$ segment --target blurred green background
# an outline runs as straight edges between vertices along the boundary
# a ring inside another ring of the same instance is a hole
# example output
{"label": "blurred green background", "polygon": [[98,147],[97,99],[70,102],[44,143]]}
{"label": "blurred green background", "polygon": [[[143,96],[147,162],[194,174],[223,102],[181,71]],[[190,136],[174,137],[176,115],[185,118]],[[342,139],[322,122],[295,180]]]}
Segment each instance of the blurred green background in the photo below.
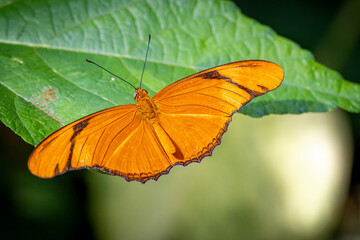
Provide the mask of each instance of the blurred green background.
{"label": "blurred green background", "polygon": [[[85,171],[74,172],[49,180],[42,180],[31,175],[27,168],[27,160],[33,148],[1,123],[1,194],[3,209],[1,216],[0,233],[4,239],[65,239],[85,238],[90,239],[290,239],[360,239],[360,166],[358,162],[360,147],[360,116],[336,110],[330,113],[272,116],[256,119],[237,114],[223,138],[222,145],[215,149],[213,157],[204,159],[201,164],[191,164],[185,168],[179,166],[172,169],[169,175],[160,177],[159,182],[149,182],[144,185],[134,182],[128,183],[121,178]],[[360,82],[360,0],[354,0],[329,2],[320,0],[307,1],[257,0],[253,1],[235,1],[243,13],[274,29],[277,33],[296,42],[315,54],[316,60],[341,73],[345,79]]]}

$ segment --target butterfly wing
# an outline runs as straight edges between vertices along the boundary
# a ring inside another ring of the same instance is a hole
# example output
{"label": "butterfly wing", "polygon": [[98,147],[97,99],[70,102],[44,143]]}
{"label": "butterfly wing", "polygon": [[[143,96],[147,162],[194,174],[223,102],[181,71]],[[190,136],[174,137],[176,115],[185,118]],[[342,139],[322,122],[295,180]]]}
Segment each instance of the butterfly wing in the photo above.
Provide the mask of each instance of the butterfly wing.
{"label": "butterfly wing", "polygon": [[161,125],[175,145],[179,150],[180,154],[169,154],[171,161],[175,164],[187,165],[189,162],[199,161],[204,157],[210,155],[214,147],[220,143],[221,137],[226,130],[233,114],[255,97],[262,95],[269,91],[276,89],[282,82],[284,75],[283,71],[279,65],[270,62],[254,60],[255,61],[241,61],[223,65],[203,71],[180,80],[166,87],[154,96],[153,99],[160,112],[159,121]]}
{"label": "butterfly wing", "polygon": [[28,166],[31,172],[35,175],[44,178],[50,178],[68,171],[73,170],[87,168],[99,169],[113,175],[119,175],[123,177],[128,181],[133,180],[144,182],[149,179],[155,179],[167,170],[169,165],[169,161],[158,139],[155,135],[151,128],[138,113],[136,104],[119,106],[107,109],[93,114],[76,121],[64,127],[52,134],[39,144],[30,157],[28,162]]}
{"label": "butterfly wing", "polygon": [[279,86],[283,78],[283,71],[278,65],[263,61],[244,61],[224,65],[206,70],[173,83],[159,92],[153,98],[157,108],[158,115],[156,121],[148,122],[141,115],[136,105],[122,105],[95,113],[74,122],[60,129],[41,142],[31,155],[28,164],[30,171],[35,175],[45,178],[50,178],[71,170],[86,168],[95,168],[114,175],[120,175],[129,181],[134,180],[145,182],[150,179],[156,180],[159,176],[168,172],[172,166],[178,164],[185,165],[194,161],[199,161],[205,156],[211,155],[212,149],[219,144],[222,134],[226,131],[232,115],[253,98],[272,90]]}

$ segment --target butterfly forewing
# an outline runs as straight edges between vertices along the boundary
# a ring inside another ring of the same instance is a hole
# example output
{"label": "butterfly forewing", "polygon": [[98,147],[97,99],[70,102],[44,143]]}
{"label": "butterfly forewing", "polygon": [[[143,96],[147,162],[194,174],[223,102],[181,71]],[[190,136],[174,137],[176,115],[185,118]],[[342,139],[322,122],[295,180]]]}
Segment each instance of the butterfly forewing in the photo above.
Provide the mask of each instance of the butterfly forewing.
{"label": "butterfly forewing", "polygon": [[231,116],[252,99],[276,88],[279,86],[284,76],[281,67],[271,62],[254,60],[256,61],[244,61],[231,63],[203,71],[180,80],[166,87],[152,98],[158,107],[161,114],[159,118],[163,127],[179,147],[185,159],[172,159],[178,164],[186,164],[193,161],[199,161],[205,156],[210,155],[214,147],[220,143],[221,137],[226,130],[231,120]]}
{"label": "butterfly forewing", "polygon": [[161,143],[155,134],[152,128],[139,114],[136,105],[125,105],[108,109],[88,116],[72,123],[62,128],[51,135],[47,138],[35,149],[30,158],[28,164],[30,171],[37,176],[44,178],[50,178],[74,169],[93,168],[98,169],[110,174],[122,176],[128,181],[135,180],[142,182],[152,179],[156,179],[162,174],[168,172],[170,166],[172,165]]}
{"label": "butterfly forewing", "polygon": [[99,166],[104,159],[105,153],[108,148],[114,140],[117,134],[121,132],[133,122],[136,111],[136,105],[127,105],[119,106],[101,111],[78,120],[64,127],[52,134],[39,144],[30,157],[28,162],[28,166],[31,172],[39,177],[48,178],[61,174],[69,170]]}
{"label": "butterfly forewing", "polygon": [[283,79],[284,75],[283,71],[280,66],[274,63],[260,60],[251,60],[249,61],[242,61],[231,63],[208,69],[182,79],[166,87],[156,94],[153,98],[154,101],[168,103],[174,100],[171,98],[177,98],[177,100],[188,101],[193,100],[188,96],[196,96],[196,100],[202,99],[197,96],[202,92],[209,93],[209,91],[213,91],[212,98],[220,97],[225,101],[235,94],[236,95],[240,95],[243,100],[239,102],[245,102],[251,100],[253,97],[258,96],[275,89],[280,85]]}

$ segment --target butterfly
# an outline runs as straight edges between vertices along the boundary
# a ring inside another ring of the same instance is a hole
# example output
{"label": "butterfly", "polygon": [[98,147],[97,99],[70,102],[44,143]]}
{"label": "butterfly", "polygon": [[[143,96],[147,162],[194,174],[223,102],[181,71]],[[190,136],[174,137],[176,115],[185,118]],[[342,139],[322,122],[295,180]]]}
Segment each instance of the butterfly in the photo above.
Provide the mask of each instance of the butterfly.
{"label": "butterfly", "polygon": [[178,165],[185,166],[193,162],[199,162],[205,157],[211,155],[214,148],[220,144],[221,138],[226,131],[234,113],[254,98],[262,95],[277,88],[281,83],[284,77],[284,72],[280,66],[271,62],[260,60],[250,60],[229,63],[202,71],[177,81],[166,87],[150,98],[146,90],[140,87],[135,89],[134,98],[137,104],[120,105],[91,114],[65,126],[50,135],[37,146],[29,158],[28,165],[30,171],[35,175],[42,178],[51,178],[71,170],[86,169],[97,169],[109,174],[121,176],[128,181],[138,181],[144,183],[149,180],[156,180],[162,175],[168,173],[173,166]]}

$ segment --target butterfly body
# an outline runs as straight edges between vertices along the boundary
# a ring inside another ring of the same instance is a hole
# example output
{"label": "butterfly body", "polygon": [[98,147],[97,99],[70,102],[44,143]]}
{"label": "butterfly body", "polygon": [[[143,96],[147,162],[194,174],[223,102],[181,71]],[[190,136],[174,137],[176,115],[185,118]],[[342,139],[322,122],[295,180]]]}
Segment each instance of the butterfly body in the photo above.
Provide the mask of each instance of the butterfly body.
{"label": "butterfly body", "polygon": [[176,146],[174,146],[174,142],[169,136],[166,132],[161,125],[159,118],[160,111],[153,100],[149,97],[147,91],[143,89],[139,88],[135,90],[134,99],[136,100],[139,117],[143,119],[150,127],[154,132],[159,140],[162,144],[166,152],[173,154],[176,152]]}
{"label": "butterfly body", "polygon": [[174,165],[186,165],[192,162],[199,162],[206,156],[211,155],[214,148],[220,144],[221,138],[226,131],[233,114],[252,99],[276,88],[281,84],[284,74],[280,66],[274,63],[258,60],[250,60],[231,63],[208,69],[180,80],[166,87],[150,98],[145,90],[140,88],[136,89],[134,96],[136,104],[123,105],[103,110],[80,119],[60,129],[41,142],[31,155],[28,164],[30,171],[37,176],[45,178],[50,178],[71,170],[90,168],[95,168],[110,174],[122,176],[128,181],[136,180],[143,183],[149,180],[156,180],[162,175],[168,173]]}
{"label": "butterfly body", "polygon": [[157,121],[157,117],[159,112],[157,107],[153,101],[148,95],[147,91],[143,89],[139,88],[135,90],[134,99],[136,100],[137,108],[139,112],[139,113],[144,120],[150,123],[151,122],[155,122]]}

